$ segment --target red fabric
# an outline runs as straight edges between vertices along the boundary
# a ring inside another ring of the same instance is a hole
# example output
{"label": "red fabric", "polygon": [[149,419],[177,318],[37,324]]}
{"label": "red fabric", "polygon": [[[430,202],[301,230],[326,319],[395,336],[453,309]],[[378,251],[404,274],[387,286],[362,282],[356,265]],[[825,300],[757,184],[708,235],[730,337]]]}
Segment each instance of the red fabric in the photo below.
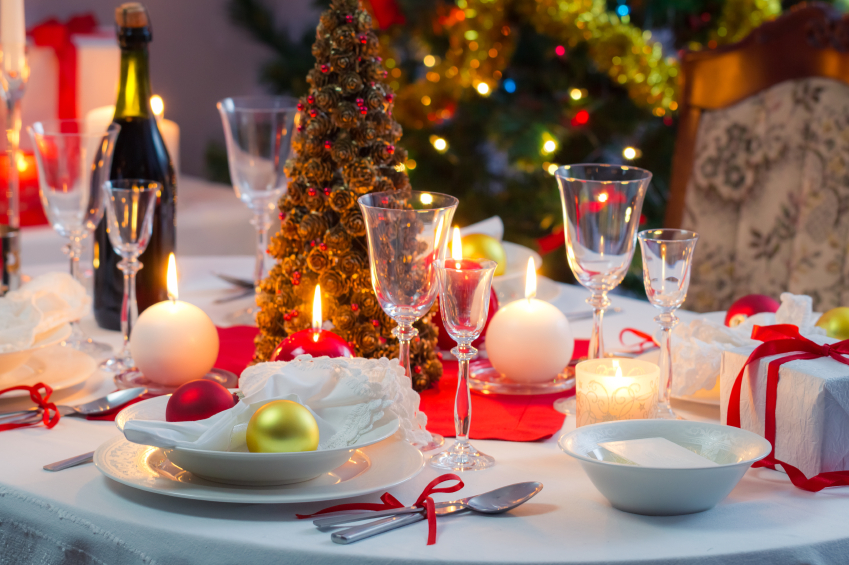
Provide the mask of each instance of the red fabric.
{"label": "red fabric", "polygon": [[[427,545],[435,545],[436,537],[436,519],[434,502],[430,494],[435,493],[452,493],[461,490],[465,485],[457,474],[445,474],[436,478],[429,483],[413,505],[417,507],[425,508],[429,529]],[[310,515],[295,515],[299,519],[306,519],[325,514],[343,511],[347,512],[357,510],[380,511],[400,508],[404,508],[403,504],[386,491],[381,497],[382,504],[372,503],[348,503],[329,507]],[[436,488],[439,484],[452,480],[457,482],[450,487]]]}
{"label": "red fabric", "polygon": [[396,0],[370,0],[371,8],[377,22],[379,29],[385,29],[394,24],[402,25],[407,22]]}
{"label": "red fabric", "polygon": [[39,382],[32,386],[23,385],[15,386],[0,390],[0,396],[8,392],[18,390],[23,390],[28,391],[33,402],[39,407],[43,409],[42,420],[31,423],[24,423],[0,424],[0,431],[10,430],[25,427],[35,426],[42,422],[49,429],[53,428],[59,421],[61,417],[55,404],[48,401],[53,391],[48,385]]}
{"label": "red fabric", "polygon": [[77,58],[76,47],[72,40],[73,36],[79,34],[91,34],[97,30],[97,21],[92,12],[71,17],[66,23],[62,23],[55,19],[50,19],[30,29],[28,33],[33,39],[36,45],[52,48],[57,56],[59,69],[58,86],[58,102],[57,115],[59,119],[77,119]]}
{"label": "red fabric", "polygon": [[560,226],[550,234],[535,240],[540,254],[545,255],[560,248],[561,246],[565,245],[565,231],[563,226]]}
{"label": "red fabric", "polygon": [[[472,417],[471,439],[491,439],[522,442],[543,440],[548,438],[561,429],[565,416],[552,408],[555,400],[575,394],[573,390],[544,395],[485,395],[476,393],[472,395]],[[443,376],[437,385],[421,394],[420,409],[428,415],[428,430],[449,437],[454,437],[454,401],[457,383],[457,361],[445,361]],[[228,370],[238,375],[248,366],[254,354],[254,339],[258,332],[258,328],[246,326],[236,326],[227,328],[218,328],[220,348],[215,367]],[[573,359],[587,356],[589,340],[576,340]],[[119,409],[113,413],[88,418],[95,420],[113,420]]]}
{"label": "red fabric", "polygon": [[772,449],[767,457],[752,466],[774,469],[780,464],[796,487],[811,492],[817,492],[825,488],[839,486],[849,486],[849,471],[838,471],[821,473],[809,479],[797,468],[776,458],[775,451],[777,390],[781,365],[794,360],[810,360],[828,356],[836,361],[849,365],[849,340],[831,344],[820,345],[800,335],[797,326],[785,324],[762,327],[754,326],[751,338],[765,342],[752,352],[734,382],[729,399],[727,421],[728,426],[741,427],[740,408],[742,381],[745,370],[749,364],[762,358],[782,354],[791,354],[771,361],[768,366],[767,377],[764,437],[770,442]]}

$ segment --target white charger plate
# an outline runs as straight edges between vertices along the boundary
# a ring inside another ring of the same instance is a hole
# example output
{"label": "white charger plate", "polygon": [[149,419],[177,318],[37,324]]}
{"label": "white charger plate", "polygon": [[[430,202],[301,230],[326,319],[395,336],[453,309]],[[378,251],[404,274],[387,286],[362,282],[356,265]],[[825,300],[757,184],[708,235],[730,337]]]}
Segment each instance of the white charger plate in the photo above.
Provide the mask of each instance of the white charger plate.
{"label": "white charger plate", "polygon": [[94,455],[94,464],[106,477],[128,486],[161,495],[192,499],[233,503],[300,503],[333,500],[354,497],[393,487],[418,475],[425,463],[422,453],[397,435],[376,444],[356,450],[343,465],[312,480],[295,484],[274,486],[241,486],[217,483],[198,478],[170,462],[162,449],[133,443],[120,436],[106,442],[97,448]]}
{"label": "white charger plate", "polygon": [[[34,352],[24,364],[9,372],[0,375],[0,388],[4,388],[21,385],[31,386],[41,382],[51,387],[54,392],[74,386],[88,379],[97,369],[97,362],[87,354],[68,347],[55,345]],[[6,393],[3,398],[29,397],[29,392],[20,390]]]}

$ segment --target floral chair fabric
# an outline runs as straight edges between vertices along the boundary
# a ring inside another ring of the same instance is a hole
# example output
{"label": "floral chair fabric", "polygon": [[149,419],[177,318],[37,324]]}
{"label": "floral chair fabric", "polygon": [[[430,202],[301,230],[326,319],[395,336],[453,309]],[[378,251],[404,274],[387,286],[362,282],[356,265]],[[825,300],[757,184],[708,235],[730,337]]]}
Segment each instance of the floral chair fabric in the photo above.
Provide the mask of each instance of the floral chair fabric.
{"label": "floral chair fabric", "polygon": [[827,79],[813,78],[781,83],[734,106],[716,111],[705,111],[700,120],[693,171],[687,187],[683,227],[697,231],[701,236],[695,253],[690,289],[686,307],[699,311],[724,310],[739,296],[755,293],[777,297],[783,292],[812,295],[815,309],[822,311],[841,305],[849,305],[849,262],[846,257],[849,244],[849,85]]}

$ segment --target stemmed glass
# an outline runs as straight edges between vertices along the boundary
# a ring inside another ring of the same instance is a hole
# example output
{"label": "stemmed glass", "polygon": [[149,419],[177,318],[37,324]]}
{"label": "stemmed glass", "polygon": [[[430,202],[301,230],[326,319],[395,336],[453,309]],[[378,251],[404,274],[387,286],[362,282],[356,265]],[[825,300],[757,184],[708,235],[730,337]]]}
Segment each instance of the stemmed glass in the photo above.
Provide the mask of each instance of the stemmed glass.
{"label": "stemmed glass", "polygon": [[480,334],[486,322],[492,278],[497,264],[492,261],[462,261],[460,253],[454,253],[452,259],[436,260],[436,266],[440,295],[439,303],[443,322],[448,333],[458,344],[451,351],[459,361],[457,390],[455,400],[455,422],[456,440],[452,446],[432,458],[431,465],[438,468],[457,471],[478,470],[493,466],[496,462],[491,456],[481,453],[468,442],[471,418],[471,398],[469,384],[470,371],[469,362],[479,352],[471,344]]}
{"label": "stemmed glass", "polygon": [[[257,293],[265,273],[265,261],[268,244],[268,231],[271,225],[271,215],[277,202],[286,190],[288,181],[284,171],[284,166],[289,155],[297,110],[297,100],[290,97],[258,96],[225,98],[217,103],[225,134],[231,180],[237,197],[249,207],[253,213],[251,223],[255,226],[257,236],[256,258],[253,279]],[[253,324],[258,307],[254,306],[246,311],[237,312],[233,321]]]}
{"label": "stemmed glass", "polygon": [[601,164],[580,164],[560,167],[555,174],[560,190],[565,228],[567,260],[577,280],[593,294],[587,301],[593,308],[594,320],[588,355],[589,359],[604,358],[602,323],[604,310],[611,304],[606,294],[620,284],[632,261],[643,200],[652,175],[649,171],[633,167]]}
{"label": "stemmed glass", "polygon": [[[82,120],[53,120],[35,123],[27,129],[34,145],[38,172],[40,198],[46,215],[54,230],[68,241],[64,249],[70,260],[70,272],[75,279],[81,282],[79,263],[83,240],[92,233],[103,216],[102,185],[109,175],[115,142],[121,126],[113,123],[104,131],[100,129],[94,130]],[[66,343],[71,347],[96,357],[105,356],[113,350],[109,345],[96,342],[84,335],[76,320],[72,325],[73,331]]]}
{"label": "stemmed glass", "polygon": [[124,273],[124,291],[122,304],[121,323],[123,338],[123,347],[119,354],[104,362],[101,366],[113,372],[121,373],[134,368],[134,364],[129,347],[129,340],[134,322],[138,316],[136,296],[136,274],[143,266],[138,259],[149,243],[152,232],[153,215],[157,198],[157,193],[161,188],[160,183],[139,179],[123,179],[105,182],[102,187],[106,202],[107,230],[110,242],[115,252],[123,258],[117,267]]}
{"label": "stemmed glass", "polygon": [[662,312],[654,319],[662,328],[660,363],[660,379],[658,406],[658,418],[669,419],[677,419],[671,407],[670,395],[673,373],[671,358],[671,330],[679,322],[674,312],[685,300],[689,285],[693,252],[699,237],[697,233],[688,230],[670,229],[644,230],[638,234],[642,253],[644,285],[649,302]]}
{"label": "stemmed glass", "polygon": [[[443,258],[452,218],[458,203],[456,198],[444,194],[414,191],[379,192],[361,196],[358,201],[365,220],[369,249],[371,279],[378,300],[385,313],[398,323],[392,332],[399,341],[399,359],[412,383],[410,363],[410,342],[419,333],[412,325],[431,309],[438,291],[435,261]],[[434,444],[442,444],[442,438],[434,435]]]}

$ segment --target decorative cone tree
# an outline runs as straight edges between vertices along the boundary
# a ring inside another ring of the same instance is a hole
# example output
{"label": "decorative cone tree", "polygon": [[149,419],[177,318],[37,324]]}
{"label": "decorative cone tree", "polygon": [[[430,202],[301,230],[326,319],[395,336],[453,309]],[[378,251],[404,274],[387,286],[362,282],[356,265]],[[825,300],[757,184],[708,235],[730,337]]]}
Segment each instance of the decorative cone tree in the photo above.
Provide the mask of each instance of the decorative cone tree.
{"label": "decorative cone tree", "polygon": [[[307,74],[309,93],[299,101],[300,119],[292,142],[296,156],[287,164],[288,192],[279,202],[281,229],[271,240],[269,251],[278,261],[261,285],[257,321],[261,331],[256,340],[255,362],[268,361],[278,343],[291,334],[310,326],[313,292],[317,283],[321,285],[324,316],[333,323],[335,331],[363,357],[398,357],[398,344],[391,332],[396,323],[382,311],[371,285],[365,223],[356,201],[359,196],[372,192],[411,189],[405,170],[406,151],[397,146],[403,131],[392,116],[393,94],[384,81],[386,74],[378,54],[379,44],[368,13],[354,0],[334,0],[321,17],[312,51],[317,63]],[[415,325],[420,334],[410,347],[414,389],[423,390],[440,378],[443,369],[435,349],[438,330],[431,320],[434,310]]]}

